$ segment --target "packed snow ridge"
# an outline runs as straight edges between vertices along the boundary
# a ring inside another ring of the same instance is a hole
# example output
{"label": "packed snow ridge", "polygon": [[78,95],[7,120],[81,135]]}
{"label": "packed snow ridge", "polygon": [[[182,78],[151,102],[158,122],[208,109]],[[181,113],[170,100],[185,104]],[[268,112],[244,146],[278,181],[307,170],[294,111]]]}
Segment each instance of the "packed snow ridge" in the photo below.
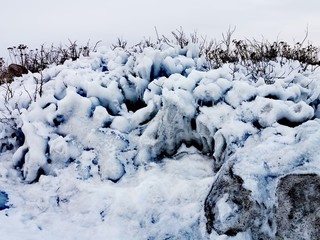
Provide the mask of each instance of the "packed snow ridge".
{"label": "packed snow ridge", "polygon": [[45,69],[42,74],[27,74],[2,87],[1,94],[4,99],[0,106],[1,111],[0,206],[1,235],[11,239],[143,239],[314,239],[320,234],[320,147],[320,97],[319,70],[303,70],[299,62],[284,59],[267,62],[271,69],[265,77],[254,77],[246,66],[239,64],[226,64],[218,69],[208,70],[208,64],[205,58],[199,56],[199,48],[195,43],[184,47],[164,45],[157,49],[146,47],[140,52],[117,48],[113,50],[102,48],[89,56]]}

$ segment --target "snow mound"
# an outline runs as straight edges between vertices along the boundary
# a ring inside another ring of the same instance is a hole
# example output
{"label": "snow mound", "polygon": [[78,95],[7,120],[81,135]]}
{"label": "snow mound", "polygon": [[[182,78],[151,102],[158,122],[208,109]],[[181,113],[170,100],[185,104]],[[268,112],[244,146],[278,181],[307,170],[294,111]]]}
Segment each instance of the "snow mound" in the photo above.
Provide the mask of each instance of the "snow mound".
{"label": "snow mound", "polygon": [[[160,49],[146,48],[141,52],[131,52],[121,48],[110,50],[103,48],[87,57],[48,68],[41,74],[26,74],[0,90],[5,99],[0,106],[3,116],[0,126],[1,155],[0,166],[0,180],[9,188],[10,184],[23,187],[31,195],[33,190],[45,198],[37,201],[35,195],[20,197],[12,191],[8,192],[10,201],[15,208],[23,209],[23,202],[40,204],[44,214],[34,220],[35,215],[25,208],[21,217],[17,210],[6,210],[18,224],[37,224],[32,233],[48,227],[51,214],[62,217],[73,214],[68,225],[80,230],[93,224],[97,238],[107,237],[132,239],[139,234],[144,239],[197,239],[209,237],[207,232],[216,231],[211,234],[212,238],[237,236],[245,238],[254,233],[249,222],[231,231],[230,226],[239,221],[241,215],[233,216],[239,209],[230,203],[230,192],[221,192],[218,198],[207,198],[209,217],[216,216],[216,222],[204,218],[203,206],[208,189],[208,182],[212,181],[215,173],[221,174],[230,171],[243,180],[232,177],[220,180],[214,179],[214,183],[231,185],[230,181],[235,183],[234,192],[244,192],[243,201],[251,202],[250,197],[270,208],[276,203],[277,180],[291,173],[318,173],[318,149],[320,105],[319,71],[303,71],[298,62],[288,60],[284,63],[271,62],[275,70],[266,80],[251,78],[247,73],[246,66],[239,65],[231,67],[227,64],[218,69],[206,71],[206,62],[199,56],[199,48],[194,44],[189,44],[185,49],[163,45]],[[274,228],[261,224],[269,237],[276,235]],[[107,222],[107,230],[98,233],[102,228],[96,221]],[[39,81],[43,81],[43,90],[39,91]],[[275,84],[269,84],[270,77],[274,78]],[[126,223],[126,227],[119,228],[119,223]],[[81,223],[79,216],[88,218]],[[183,164],[175,159],[182,157]],[[55,229],[44,232],[52,234]],[[98,185],[106,190],[98,190]],[[92,198],[86,199],[92,193]]]}

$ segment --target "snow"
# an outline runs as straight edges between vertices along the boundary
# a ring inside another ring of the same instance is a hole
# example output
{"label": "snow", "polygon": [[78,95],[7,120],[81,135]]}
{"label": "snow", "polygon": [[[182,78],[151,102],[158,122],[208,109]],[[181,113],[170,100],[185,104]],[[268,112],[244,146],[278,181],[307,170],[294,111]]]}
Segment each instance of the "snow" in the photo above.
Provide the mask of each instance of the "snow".
{"label": "snow", "polygon": [[229,91],[228,92],[225,97],[226,103],[227,103],[235,108],[236,108],[244,101],[248,101],[252,99],[256,96],[256,91],[255,87],[250,85],[249,83],[243,82],[236,82],[235,84],[234,82],[232,89]]}
{"label": "snow", "polygon": [[223,198],[219,199],[219,201],[217,203],[217,208],[219,211],[218,217],[218,221],[223,221],[223,220],[228,218],[232,218],[231,212],[235,211],[237,210],[232,209],[230,205],[228,203],[227,205],[228,196],[229,198],[228,194],[224,194]]}
{"label": "snow", "polygon": [[[272,204],[271,199],[275,199],[271,196],[268,196],[268,192],[272,192],[272,188],[276,188],[276,182],[272,180],[272,176],[279,176],[283,175],[287,172],[298,173],[320,173],[319,162],[319,150],[318,143],[320,136],[319,129],[320,123],[318,119],[314,121],[309,121],[295,128],[284,127],[280,125],[276,125],[268,129],[262,131],[260,137],[247,143],[242,150],[238,152],[237,157],[239,160],[235,166],[236,174],[241,172],[241,176],[245,176],[245,185],[247,189],[251,190],[254,195],[268,206]],[[264,176],[271,176],[269,180],[271,183],[264,196],[261,190],[266,185]],[[251,154],[247,154],[249,148]],[[258,177],[258,181],[252,179]],[[260,159],[256,159],[258,155]],[[246,172],[242,170],[246,168]]]}
{"label": "snow", "polygon": [[[57,239],[61,238],[74,239],[102,239],[106,237],[113,239],[163,239],[167,237],[196,238],[201,238],[203,233],[196,227],[198,222],[201,218],[202,206],[206,194],[211,185],[213,173],[210,160],[202,157],[192,150],[185,149],[176,160],[165,159],[161,165],[151,164],[134,172],[134,174],[125,176],[116,184],[110,181],[103,182],[95,175],[91,178],[84,180],[78,177],[77,170],[73,167],[61,170],[58,176],[41,176],[37,184],[27,185],[22,183],[10,184],[2,184],[10,197],[11,208],[0,212],[0,222],[9,227],[1,228],[0,233],[8,239],[17,239],[22,236],[26,239]],[[86,152],[82,157],[90,161],[93,157],[90,152]]]}
{"label": "snow", "polygon": [[[206,232],[203,205],[216,174],[226,161],[233,162],[235,173],[244,178],[244,185],[259,202],[271,205],[276,197],[269,195],[278,183],[267,176],[282,176],[289,172],[311,172],[320,174],[319,163],[320,92],[318,84],[319,71],[301,73],[298,62],[287,60],[284,65],[273,61],[275,84],[269,84],[261,77],[255,81],[245,74],[245,66],[235,65],[236,72],[227,64],[218,69],[205,71],[205,60],[199,56],[199,47],[195,44],[190,44],[182,49],[177,46],[162,46],[158,49],[146,48],[140,52],[129,52],[121,48],[110,50],[102,48],[89,57],[67,62],[60,66],[53,66],[43,72],[44,85],[42,97],[36,90],[35,78],[40,78],[38,74],[26,74],[10,84],[14,94],[0,105],[3,119],[0,124],[1,133],[0,178],[0,207],[5,206],[0,212],[0,235],[10,239],[144,239],[250,239],[250,232],[243,232],[234,237],[213,233],[209,236]],[[230,217],[230,213],[237,210],[229,203],[227,194],[217,202],[218,216],[221,221]],[[6,89],[2,87],[0,95],[6,96]]]}

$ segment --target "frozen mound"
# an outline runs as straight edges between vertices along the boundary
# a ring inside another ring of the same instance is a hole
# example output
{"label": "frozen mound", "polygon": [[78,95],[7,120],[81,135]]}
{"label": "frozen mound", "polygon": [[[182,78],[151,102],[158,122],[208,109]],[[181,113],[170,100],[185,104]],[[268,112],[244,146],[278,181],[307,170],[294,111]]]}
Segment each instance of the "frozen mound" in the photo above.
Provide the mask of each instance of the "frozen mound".
{"label": "frozen mound", "polygon": [[[209,169],[192,178],[192,169],[198,170],[190,163],[190,178],[199,182],[211,175],[212,187],[195,185],[188,199],[199,189],[192,202],[180,200],[176,207],[182,207],[181,202],[191,204],[190,211],[196,212],[195,218],[181,214],[176,219],[183,222],[175,229],[169,229],[164,220],[174,216],[156,213],[157,206],[146,205],[153,213],[141,213],[140,220],[147,216],[150,222],[131,223],[128,228],[137,234],[143,234],[143,239],[217,239],[221,238],[254,239],[294,238],[315,239],[319,232],[319,180],[320,98],[319,71],[303,70],[299,62],[288,60],[267,62],[273,70],[266,76],[267,80],[253,77],[247,66],[227,64],[218,69],[206,71],[208,63],[199,54],[198,46],[190,43],[186,48],[162,46],[157,49],[147,47],[140,52],[117,48],[113,50],[102,49],[88,57],[44,70],[42,74],[28,74],[16,79],[13,83],[1,90],[6,101],[0,106],[3,116],[0,127],[1,131],[0,140],[1,144],[0,177],[6,181],[28,183],[45,188],[47,179],[60,179],[70,172],[70,181],[79,184],[90,182],[116,190],[137,181],[144,183],[139,177],[138,171],[163,165],[189,155],[191,150],[197,154],[195,161],[205,158]],[[160,208],[166,208],[166,200],[171,199],[164,192],[159,195],[153,190]],[[109,223],[116,215],[107,211],[116,207],[112,205],[100,212],[100,218],[106,222],[110,213]],[[53,200],[55,208],[68,203],[73,194]],[[129,221],[127,215],[121,210],[122,221]],[[124,203],[115,197],[112,201],[114,205]],[[52,209],[52,199],[48,200],[48,209]],[[84,215],[91,211],[86,205]],[[134,212],[134,206],[128,205],[132,208],[125,211]],[[126,235],[128,239],[135,239],[134,235]],[[55,182],[60,190],[60,180]],[[160,169],[157,174],[165,175]],[[114,235],[121,236],[121,230]],[[157,228],[150,228],[150,223]]]}

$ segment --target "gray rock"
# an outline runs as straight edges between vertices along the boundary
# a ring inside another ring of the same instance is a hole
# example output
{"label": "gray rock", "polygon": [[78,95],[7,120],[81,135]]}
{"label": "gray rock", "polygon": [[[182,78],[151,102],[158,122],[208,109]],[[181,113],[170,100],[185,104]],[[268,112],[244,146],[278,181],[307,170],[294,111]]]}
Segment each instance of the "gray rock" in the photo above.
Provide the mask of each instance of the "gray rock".
{"label": "gray rock", "polygon": [[278,205],[276,211],[276,218],[277,226],[276,239],[308,239],[315,240],[320,238],[320,176],[313,174],[292,174],[281,178],[277,188]]}
{"label": "gray rock", "polygon": [[206,229],[209,234],[214,230],[220,235],[224,234],[228,236],[234,236],[241,232],[249,230],[251,231],[253,239],[273,239],[269,232],[273,232],[274,226],[273,214],[272,209],[268,209],[264,204],[260,205],[251,195],[251,191],[247,190],[243,185],[244,181],[240,176],[235,175],[232,166],[231,162],[225,164],[219,172],[210,192],[205,201],[205,215],[207,219]]}
{"label": "gray rock", "polygon": [[251,231],[252,239],[297,239],[314,240],[319,239],[320,233],[320,176],[315,174],[291,174],[279,177],[276,192],[272,193],[276,200],[274,205],[268,207],[264,204],[259,202],[252,196],[251,191],[247,190],[243,185],[244,181],[241,177],[234,174],[232,163],[226,163],[219,172],[210,192],[207,197],[205,203],[205,215],[207,219],[207,223],[206,227],[209,234],[214,231],[221,235],[234,236],[241,232]]}

